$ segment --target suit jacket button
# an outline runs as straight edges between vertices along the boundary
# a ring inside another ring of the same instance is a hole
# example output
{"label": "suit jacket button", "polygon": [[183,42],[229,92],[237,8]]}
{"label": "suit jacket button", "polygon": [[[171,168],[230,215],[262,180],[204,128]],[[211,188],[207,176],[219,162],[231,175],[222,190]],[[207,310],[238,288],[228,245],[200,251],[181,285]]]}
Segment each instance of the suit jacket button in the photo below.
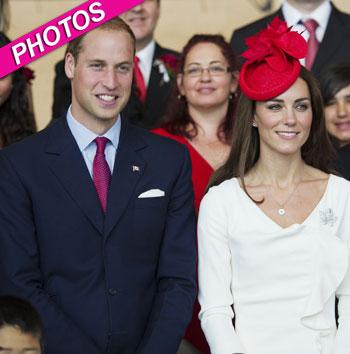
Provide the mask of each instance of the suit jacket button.
{"label": "suit jacket button", "polygon": [[113,288],[111,288],[108,290],[110,295],[113,296],[117,294],[117,289]]}

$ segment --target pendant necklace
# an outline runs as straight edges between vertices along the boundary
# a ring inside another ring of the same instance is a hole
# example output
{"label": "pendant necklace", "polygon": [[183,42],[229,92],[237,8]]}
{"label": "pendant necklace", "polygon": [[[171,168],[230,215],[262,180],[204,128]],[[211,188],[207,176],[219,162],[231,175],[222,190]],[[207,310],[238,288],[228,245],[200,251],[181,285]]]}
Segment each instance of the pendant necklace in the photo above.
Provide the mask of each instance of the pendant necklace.
{"label": "pendant necklace", "polygon": [[269,193],[274,202],[279,206],[278,211],[277,211],[280,216],[284,216],[286,213],[285,207],[286,205],[291,199],[298,187],[301,181],[299,181],[295,186],[294,188],[290,194],[287,198],[283,203],[280,203],[276,200],[271,192],[271,188],[268,189],[270,189],[270,193]]}

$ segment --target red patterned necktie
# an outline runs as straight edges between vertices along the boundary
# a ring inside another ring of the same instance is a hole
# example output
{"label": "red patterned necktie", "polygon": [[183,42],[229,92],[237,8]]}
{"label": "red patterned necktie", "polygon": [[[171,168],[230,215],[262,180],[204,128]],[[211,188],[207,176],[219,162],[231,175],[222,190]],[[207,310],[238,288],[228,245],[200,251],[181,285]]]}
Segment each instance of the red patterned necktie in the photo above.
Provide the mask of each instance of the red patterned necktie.
{"label": "red patterned necktie", "polygon": [[103,211],[106,212],[108,195],[108,192],[111,180],[111,174],[109,166],[105,158],[105,148],[107,143],[109,139],[105,137],[98,137],[94,140],[97,146],[96,152],[93,163],[93,180]]}
{"label": "red patterned necktie", "polygon": [[310,70],[311,70],[314,61],[320,44],[316,36],[316,30],[318,26],[318,25],[317,21],[310,19],[302,23],[306,29],[309,33],[308,47],[307,54],[305,60],[305,67]]}
{"label": "red patterned necktie", "polygon": [[141,102],[144,103],[146,98],[146,87],[144,78],[139,66],[139,58],[136,56],[134,56],[134,79],[136,86],[138,90],[138,96]]}

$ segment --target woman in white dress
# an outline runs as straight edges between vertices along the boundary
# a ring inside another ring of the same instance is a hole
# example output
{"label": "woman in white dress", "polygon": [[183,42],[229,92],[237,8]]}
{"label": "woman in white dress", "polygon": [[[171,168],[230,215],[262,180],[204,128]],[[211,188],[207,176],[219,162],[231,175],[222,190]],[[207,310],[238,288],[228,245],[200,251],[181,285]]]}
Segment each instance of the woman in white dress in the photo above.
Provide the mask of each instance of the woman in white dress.
{"label": "woman in white dress", "polygon": [[[199,242],[199,296],[201,325],[213,354],[350,354],[350,282],[349,259],[350,227],[350,182],[330,173],[329,167],[333,152],[325,127],[321,95],[312,74],[300,66],[299,59],[305,56],[307,49],[305,41],[299,34],[288,29],[285,23],[277,18],[262,32],[247,41],[248,49],[244,56],[248,59],[243,66],[239,78],[242,93],[238,103],[232,148],[227,162],[214,176],[200,207],[198,232]],[[339,325],[337,329],[335,315],[335,296],[339,299]]]}

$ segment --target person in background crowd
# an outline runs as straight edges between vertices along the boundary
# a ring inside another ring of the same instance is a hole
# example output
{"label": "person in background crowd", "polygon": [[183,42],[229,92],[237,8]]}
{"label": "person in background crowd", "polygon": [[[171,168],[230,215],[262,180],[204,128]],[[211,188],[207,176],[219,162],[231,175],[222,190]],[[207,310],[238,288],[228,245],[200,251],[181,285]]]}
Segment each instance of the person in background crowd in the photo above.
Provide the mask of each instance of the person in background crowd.
{"label": "person in background crowd", "polygon": [[[350,353],[350,261],[350,182],[330,173],[333,149],[325,125],[322,98],[317,79],[298,62],[307,53],[307,43],[299,33],[293,31],[277,16],[267,28],[248,40],[248,49],[243,54],[246,59],[239,74],[239,83],[242,92],[238,100],[231,151],[228,160],[214,175],[200,206],[198,225],[200,317],[202,327],[213,354],[223,353],[266,354],[276,353],[291,354],[308,354],[312,353],[345,354]],[[337,329],[334,309],[336,296],[339,300],[339,325]]]}
{"label": "person in background crowd", "polygon": [[350,63],[346,64],[329,67],[321,77],[321,89],[325,106],[325,116],[327,129],[333,143],[337,151],[335,166],[342,176],[349,180],[350,180]]}
{"label": "person in background crowd", "polygon": [[144,2],[121,15],[123,19],[127,22],[135,34],[136,40],[136,49],[133,90],[129,101],[123,113],[130,122],[141,127],[148,129],[159,127],[163,115],[166,109],[175,77],[175,71],[178,59],[178,53],[168,48],[161,47],[154,39],[154,34],[160,14],[160,0],[145,0]]}
{"label": "person in background crowd", "polygon": [[58,119],[38,134],[1,150],[0,155],[0,294],[19,294],[30,301],[39,312],[44,323],[46,354],[96,354],[107,353],[130,354],[175,354],[190,320],[196,293],[195,275],[196,269],[196,229],[190,159],[187,149],[179,144],[129,124],[119,116],[131,93],[135,37],[129,26],[118,16],[70,42],[66,56],[65,69],[72,86],[72,104],[64,119]]}
{"label": "person in background crowd", "polygon": [[[136,51],[133,86],[131,95],[128,103],[122,113],[123,117],[133,124],[148,129],[158,127],[165,110],[171,91],[178,54],[174,51],[170,49],[162,47],[154,40],[154,34],[161,10],[160,0],[145,0],[144,2],[121,15],[134,32],[136,39]],[[53,118],[57,118],[65,114],[70,104],[70,84],[64,73],[64,61],[60,61],[55,68],[56,73],[54,87]]]}
{"label": "person in background crowd", "polygon": [[241,54],[247,47],[244,39],[263,29],[276,15],[287,22],[288,27],[292,26],[297,31],[301,33],[308,42],[308,51],[305,59],[301,59],[302,63],[318,77],[327,66],[339,63],[350,62],[350,15],[340,11],[330,0],[284,0],[281,7],[274,13],[238,29],[233,32],[231,40],[231,44],[236,53]]}
{"label": "person in background crowd", "polygon": [[[174,88],[164,120],[164,127],[154,130],[155,133],[171,138],[185,145],[189,149],[192,165],[192,178],[195,196],[195,207],[198,212],[200,202],[203,196],[210,177],[214,171],[224,163],[228,155],[232,134],[237,84],[236,75],[236,62],[234,54],[230,46],[221,35],[200,34],[192,37],[185,46],[180,57],[177,79],[177,84]],[[186,340],[202,353],[210,353],[198,320],[199,306],[196,301],[192,319],[185,336]]]}
{"label": "person in background crowd", "polygon": [[9,354],[39,354],[43,353],[43,332],[42,323],[39,315],[29,302],[15,297],[7,296],[0,296],[0,353]]}
{"label": "person in background crowd", "polygon": [[0,32],[7,33],[9,26],[9,7],[8,0],[0,0]]}
{"label": "person in background crowd", "polygon": [[[25,68],[21,68],[6,76],[7,77],[0,78],[0,148],[2,148],[36,132],[36,125],[34,115],[32,110],[28,93],[28,80],[31,80],[31,77],[26,75],[31,72]],[[0,48],[11,42],[4,33],[0,32]]]}

